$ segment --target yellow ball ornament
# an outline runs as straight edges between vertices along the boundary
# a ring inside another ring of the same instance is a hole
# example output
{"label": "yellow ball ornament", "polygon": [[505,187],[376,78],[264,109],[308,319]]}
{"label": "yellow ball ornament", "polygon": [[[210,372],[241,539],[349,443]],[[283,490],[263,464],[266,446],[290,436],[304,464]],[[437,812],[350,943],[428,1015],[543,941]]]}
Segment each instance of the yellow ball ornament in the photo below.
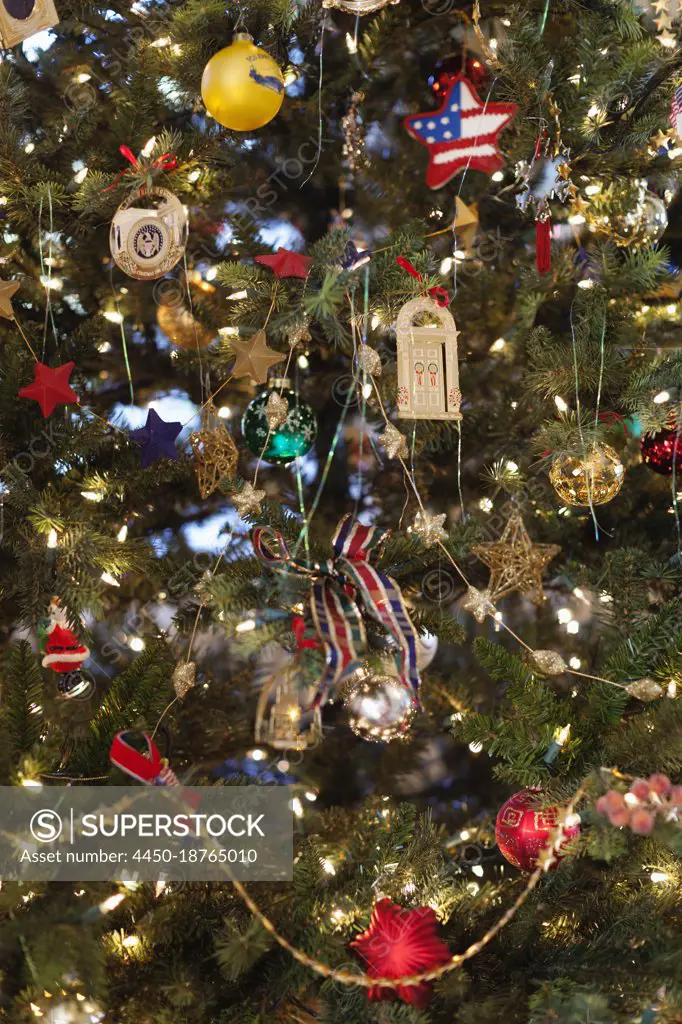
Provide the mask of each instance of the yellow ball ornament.
{"label": "yellow ball ornament", "polygon": [[585,455],[564,453],[557,456],[552,463],[549,476],[552,484],[560,498],[568,505],[577,506],[600,505],[607,503],[619,493],[623,482],[625,470],[617,452],[610,446],[597,441]]}
{"label": "yellow ball ornament", "polygon": [[231,45],[221,50],[210,59],[203,72],[201,88],[202,97],[208,113],[223,126],[234,131],[247,132],[260,128],[270,122],[280,110],[284,96],[284,82],[281,70],[269,54],[254,44],[251,36],[245,33],[235,34]]}

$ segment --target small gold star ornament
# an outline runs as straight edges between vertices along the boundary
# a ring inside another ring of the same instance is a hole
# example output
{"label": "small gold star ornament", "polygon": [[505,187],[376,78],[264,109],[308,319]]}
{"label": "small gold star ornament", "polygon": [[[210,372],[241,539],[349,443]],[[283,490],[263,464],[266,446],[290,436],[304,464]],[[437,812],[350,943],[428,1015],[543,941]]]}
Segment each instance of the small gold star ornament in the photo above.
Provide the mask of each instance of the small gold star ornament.
{"label": "small gold star ornament", "polygon": [[552,676],[556,676],[564,673],[568,667],[562,656],[558,652],[547,649],[538,649],[531,652],[528,656],[531,666],[544,675]]}
{"label": "small gold star ornament", "polygon": [[406,437],[392,424],[388,424],[384,432],[380,435],[379,439],[386,452],[389,459],[400,458],[404,459],[408,457],[408,449]]}
{"label": "small gold star ornament", "polygon": [[217,489],[221,477],[234,475],[238,460],[238,451],[232,436],[221,420],[213,403],[211,401],[202,412],[201,429],[192,433],[188,439],[193,453],[200,495],[203,499],[208,497]]}
{"label": "small gold star ornament", "polygon": [[4,282],[0,282],[0,316],[11,320],[14,319],[14,313],[11,302],[12,297],[20,287],[20,281],[8,281]]}
{"label": "small gold star ornament", "polygon": [[176,695],[179,699],[183,699],[194,686],[196,681],[196,664],[191,661],[178,662],[173,672],[172,681]]}
{"label": "small gold star ornament", "polygon": [[285,423],[288,417],[289,411],[289,404],[287,398],[280,394],[277,390],[273,390],[269,396],[264,409],[265,415],[268,425],[270,431],[274,431]]}
{"label": "small gold star ornament", "polygon": [[520,514],[515,512],[509,519],[499,540],[473,546],[472,553],[491,569],[488,589],[493,601],[515,591],[527,594],[536,605],[541,605],[545,599],[542,577],[546,565],[561,552],[560,545],[540,545],[532,543]]}
{"label": "small gold star ornament", "polygon": [[482,623],[485,619],[487,615],[494,615],[496,610],[491,598],[490,591],[486,589],[482,591],[469,585],[466,597],[462,601],[462,609],[471,613],[478,623]]}
{"label": "small gold star ornament", "polygon": [[648,702],[660,698],[663,694],[663,688],[651,678],[645,677],[626,685],[625,689],[628,694],[644,702]]}
{"label": "small gold star ornament", "polygon": [[265,490],[257,489],[249,482],[245,482],[241,491],[231,495],[231,499],[241,518],[245,518],[248,515],[256,515],[262,513],[262,502],[265,497]]}
{"label": "small gold star ornament", "polygon": [[304,318],[301,322],[291,329],[288,335],[288,344],[291,349],[295,348],[300,343],[306,343],[312,341],[312,336],[309,329],[308,323],[308,319]]}
{"label": "small gold star ornament", "polygon": [[361,370],[373,377],[377,377],[381,375],[382,370],[381,359],[378,353],[374,349],[366,345],[362,345],[358,352],[358,365]]}
{"label": "small gold star ornament", "polygon": [[444,528],[444,524],[447,517],[446,514],[441,514],[431,515],[421,509],[416,515],[412,529],[412,531],[419,536],[425,545],[431,546],[447,538],[447,532]]}
{"label": "small gold star ornament", "polygon": [[249,340],[232,340],[232,346],[236,357],[232,372],[234,377],[250,376],[257,383],[265,383],[267,379],[268,368],[284,360],[284,355],[269,348],[264,330],[258,330]]}

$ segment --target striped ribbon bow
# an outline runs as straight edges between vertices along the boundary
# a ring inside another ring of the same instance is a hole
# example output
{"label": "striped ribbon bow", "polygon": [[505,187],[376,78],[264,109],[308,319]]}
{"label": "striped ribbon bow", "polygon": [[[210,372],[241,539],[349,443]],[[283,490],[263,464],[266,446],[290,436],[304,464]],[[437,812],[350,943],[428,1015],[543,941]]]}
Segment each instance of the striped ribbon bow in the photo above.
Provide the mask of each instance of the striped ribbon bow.
{"label": "striped ribbon bow", "polygon": [[134,748],[125,738],[130,734],[127,729],[116,734],[113,740],[110,752],[110,758],[111,762],[133,778],[148,785],[167,786],[175,786],[179,784],[177,778],[165,759],[161,755],[155,743],[149,734],[143,733],[147,748],[148,754],[142,753]]}
{"label": "striped ribbon bow", "polygon": [[380,548],[386,537],[385,531],[354,522],[349,514],[340,521],[332,541],[333,557],[323,565],[311,566],[292,557],[281,533],[270,528],[256,528],[253,533],[253,543],[257,556],[274,573],[284,576],[308,576],[313,581],[310,606],[317,634],[325,651],[327,665],[317,683],[317,694],[313,706],[320,705],[329,690],[336,687],[360,667],[366,652],[366,634],[361,612],[355,598],[360,598],[362,608],[382,624],[399,646],[395,655],[402,682],[412,690],[414,702],[418,705],[420,680],[417,663],[417,632],[409,617],[400,589],[393,579],[370,564],[369,556]]}

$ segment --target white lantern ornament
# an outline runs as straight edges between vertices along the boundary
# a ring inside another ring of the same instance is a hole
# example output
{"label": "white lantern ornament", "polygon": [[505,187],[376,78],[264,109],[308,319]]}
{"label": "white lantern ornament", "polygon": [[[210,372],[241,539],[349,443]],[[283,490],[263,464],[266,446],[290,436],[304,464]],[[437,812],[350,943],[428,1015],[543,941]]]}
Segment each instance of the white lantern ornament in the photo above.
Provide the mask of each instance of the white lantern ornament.
{"label": "white lantern ornament", "polygon": [[[398,376],[397,409],[399,418],[458,421],[462,419],[461,406],[462,395],[459,386],[458,353],[457,343],[458,333],[452,313],[428,297],[418,297],[406,303],[400,311],[396,325],[397,343],[397,372]],[[435,318],[441,323],[436,327],[414,325],[417,315],[426,313]]]}
{"label": "white lantern ornament", "polygon": [[[161,277],[176,266],[183,255],[187,242],[188,224],[186,211],[179,199],[169,190],[159,187],[135,190],[120,206],[112,219],[110,234],[110,245],[112,257],[116,263],[128,276],[140,280],[153,280]],[[160,200],[156,207],[150,209],[132,205],[143,198]]]}

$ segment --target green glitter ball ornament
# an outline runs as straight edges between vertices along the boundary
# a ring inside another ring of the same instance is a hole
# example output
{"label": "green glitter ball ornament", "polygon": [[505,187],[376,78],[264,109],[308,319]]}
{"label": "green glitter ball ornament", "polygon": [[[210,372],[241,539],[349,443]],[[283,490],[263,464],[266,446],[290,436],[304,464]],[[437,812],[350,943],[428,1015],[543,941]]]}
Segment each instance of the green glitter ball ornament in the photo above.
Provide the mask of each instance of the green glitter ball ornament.
{"label": "green glitter ball ornament", "polygon": [[[315,414],[311,407],[300,398],[288,379],[274,379],[267,390],[256,396],[249,404],[242,419],[242,434],[246,445],[253,454],[268,462],[276,464],[286,464],[307,453],[314,443],[317,432],[317,422]],[[266,406],[273,391],[288,403],[288,413],[284,422],[270,430],[266,413]]]}

